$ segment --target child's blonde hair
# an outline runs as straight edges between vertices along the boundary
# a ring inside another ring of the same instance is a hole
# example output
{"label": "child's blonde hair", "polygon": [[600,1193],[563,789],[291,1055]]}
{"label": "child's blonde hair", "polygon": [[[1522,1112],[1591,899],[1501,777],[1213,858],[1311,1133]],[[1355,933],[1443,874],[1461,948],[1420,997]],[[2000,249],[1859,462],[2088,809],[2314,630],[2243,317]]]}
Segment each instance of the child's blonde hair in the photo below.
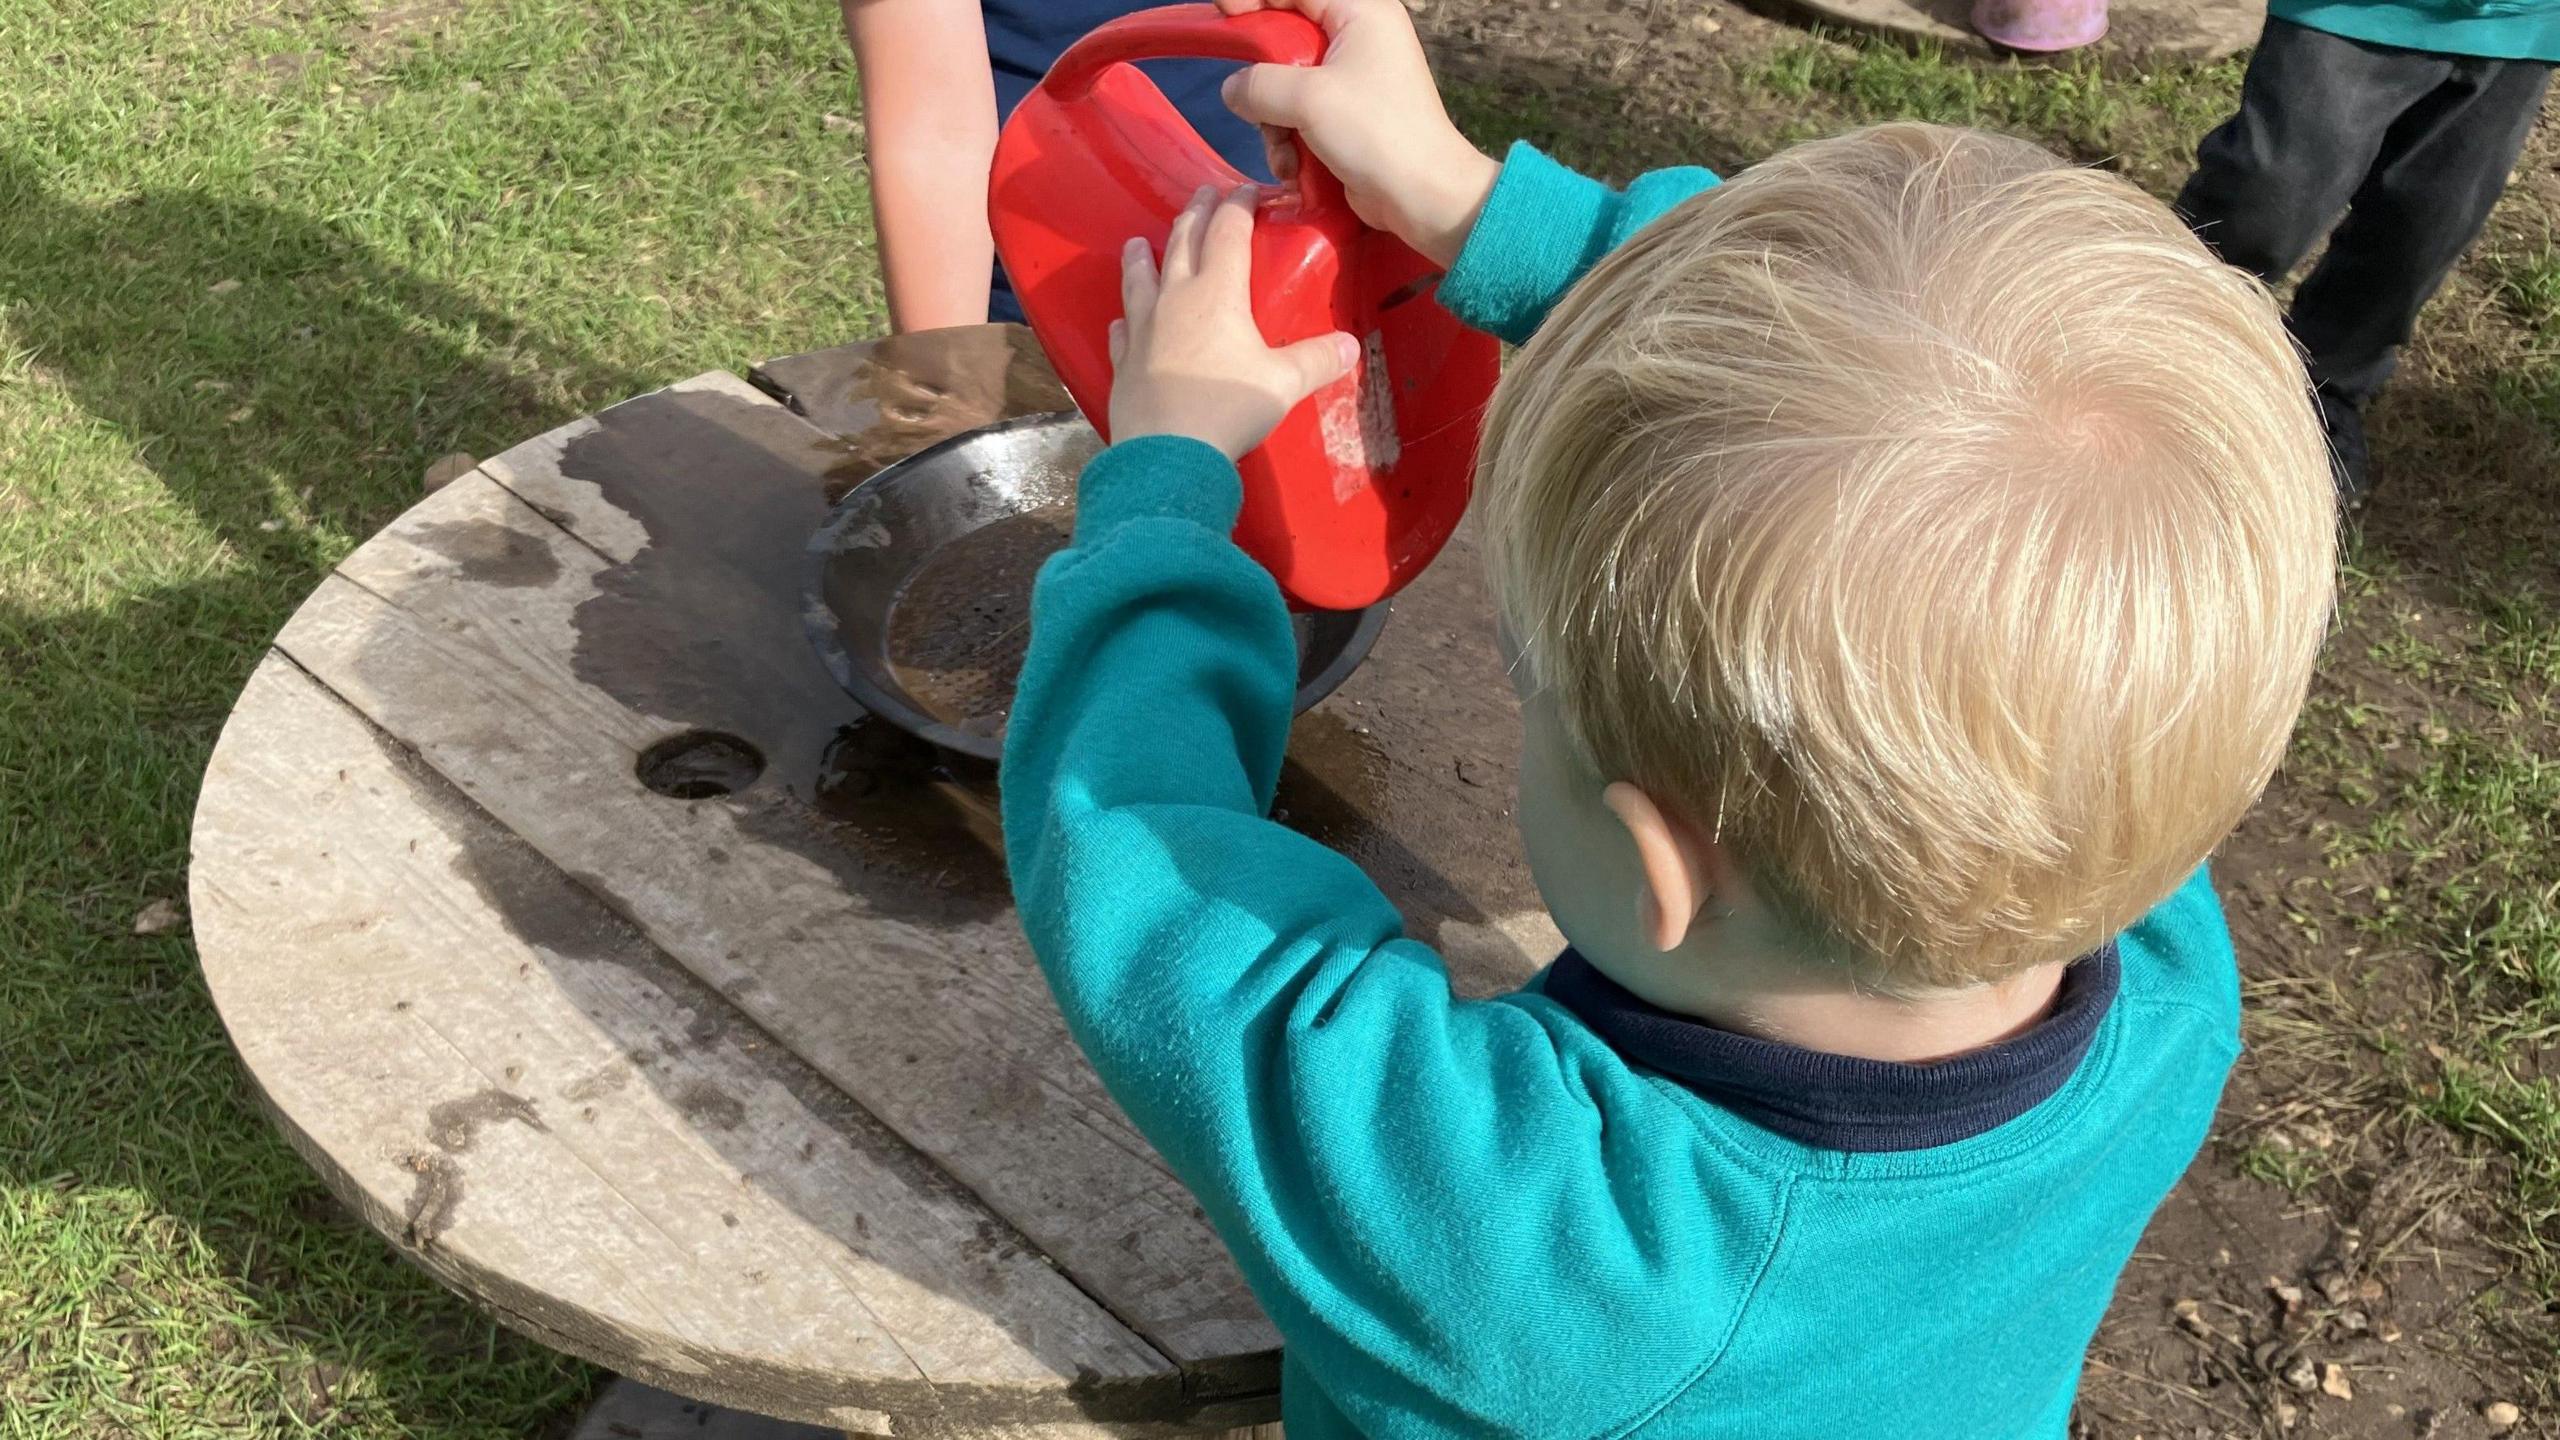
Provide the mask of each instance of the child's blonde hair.
{"label": "child's blonde hair", "polygon": [[2162,205],[2118,178],[2068,165],[2026,142],[1951,128],[1897,123],[1793,148],[1686,203],[1608,258],[1562,302],[1501,382],[1479,462],[1494,588],[1535,683],[1554,688],[1574,736],[1606,778],[1630,780],[1725,845],[1818,946],[1889,990],[1986,982],[2091,950],[2164,898],[2235,823],[2273,773],[2304,694],[2331,607],[2336,515],[2326,451],[2300,362],[2264,289],[2213,258]]}

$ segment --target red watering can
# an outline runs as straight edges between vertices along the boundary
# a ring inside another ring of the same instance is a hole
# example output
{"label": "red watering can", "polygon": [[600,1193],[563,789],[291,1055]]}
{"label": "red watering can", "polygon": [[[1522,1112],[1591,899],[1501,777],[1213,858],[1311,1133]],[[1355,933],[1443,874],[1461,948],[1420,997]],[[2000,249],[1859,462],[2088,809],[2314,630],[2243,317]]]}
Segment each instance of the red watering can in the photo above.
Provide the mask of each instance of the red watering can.
{"label": "red watering can", "polygon": [[[1339,330],[1362,341],[1357,371],[1310,397],[1240,464],[1245,499],[1234,540],[1273,573],[1293,605],[1308,609],[1360,609],[1393,593],[1424,570],[1467,507],[1480,415],[1499,374],[1498,342],[1457,322],[1434,299],[1437,269],[1393,236],[1367,228],[1350,210],[1338,182],[1302,147],[1295,191],[1268,194],[1258,208],[1253,255],[1253,310],[1266,341],[1276,346]],[[993,160],[989,210],[995,243],[1035,334],[1076,402],[1107,439],[1108,324],[1120,315],[1119,253],[1132,235],[1161,247],[1173,220],[1200,186],[1244,183],[1130,61],[1181,56],[1306,65],[1320,61],[1325,42],[1319,27],[1294,12],[1264,11],[1228,18],[1208,4],[1185,4],[1131,14],[1099,27],[1068,50],[1007,121]]]}

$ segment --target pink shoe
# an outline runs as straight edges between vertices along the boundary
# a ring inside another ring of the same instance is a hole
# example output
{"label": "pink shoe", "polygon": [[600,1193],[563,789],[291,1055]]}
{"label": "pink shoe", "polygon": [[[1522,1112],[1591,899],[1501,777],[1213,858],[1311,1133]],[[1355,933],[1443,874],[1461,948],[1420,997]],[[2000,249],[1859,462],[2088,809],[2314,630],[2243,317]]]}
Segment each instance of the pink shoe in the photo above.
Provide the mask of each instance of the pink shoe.
{"label": "pink shoe", "polygon": [[2035,53],[2060,52],[2094,43],[2108,32],[2107,0],[1976,0],[1971,17],[1974,30],[1997,44],[2013,50]]}

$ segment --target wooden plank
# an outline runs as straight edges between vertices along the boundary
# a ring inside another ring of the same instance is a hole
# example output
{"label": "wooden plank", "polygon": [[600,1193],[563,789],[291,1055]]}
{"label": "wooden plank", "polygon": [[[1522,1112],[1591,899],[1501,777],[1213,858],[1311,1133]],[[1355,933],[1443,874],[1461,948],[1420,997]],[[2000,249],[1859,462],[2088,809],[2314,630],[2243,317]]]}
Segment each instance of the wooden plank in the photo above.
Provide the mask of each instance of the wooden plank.
{"label": "wooden plank", "polygon": [[[828,748],[859,714],[831,685],[797,631],[797,587],[773,579],[773,536],[815,528],[823,453],[808,450],[800,421],[769,401],[699,391],[666,395],[634,425],[624,405],[562,451],[554,498],[598,497],[595,476],[657,469],[730,498],[714,510],[617,485],[613,497],[654,542],[614,564],[481,476],[448,486],[352,557],[289,625],[278,646],[649,935],[650,939],[962,1182],[1156,1347],[1193,1366],[1196,1393],[1270,1392],[1275,1338],[1194,1204],[1111,1103],[1070,1041],[1010,915],[999,861],[978,829],[986,815],[884,763],[867,772],[846,823],[830,823],[802,802],[825,791]],[[637,755],[666,736],[700,726],[740,735],[770,761],[758,786],[726,799],[678,801],[644,790],[632,776]]]}
{"label": "wooden plank", "polygon": [[1178,1375],[967,1195],[600,904],[291,665],[272,658],[253,677],[213,758],[198,810],[192,883],[196,934],[212,994],[252,1076],[298,1146],[343,1197],[421,1263],[545,1341],[689,1393],[777,1415],[863,1429],[1185,1411]]}
{"label": "wooden plank", "polygon": [[752,380],[837,443],[855,479],[939,441],[999,419],[1077,408],[1025,326],[988,324],[893,336],[764,362],[751,372]]}

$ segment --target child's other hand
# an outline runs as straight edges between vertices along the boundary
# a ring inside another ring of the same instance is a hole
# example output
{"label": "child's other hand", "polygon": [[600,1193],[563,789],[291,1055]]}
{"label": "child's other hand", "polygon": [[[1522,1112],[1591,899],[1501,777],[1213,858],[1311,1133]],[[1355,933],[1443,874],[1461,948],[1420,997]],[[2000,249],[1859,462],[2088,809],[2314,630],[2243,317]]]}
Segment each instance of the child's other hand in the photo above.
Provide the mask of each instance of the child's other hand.
{"label": "child's other hand", "polygon": [[[1329,37],[1325,59],[1320,66],[1255,65],[1228,79],[1223,96],[1240,117],[1271,129],[1296,131],[1342,182],[1347,199],[1362,221],[1395,234],[1444,268],[1454,262],[1499,173],[1499,164],[1479,151],[1449,121],[1402,0],[1216,0],[1222,13],[1236,15],[1263,9],[1294,9],[1320,25]],[[1285,142],[1271,146],[1275,173],[1286,179],[1295,154]]]}
{"label": "child's other hand", "polygon": [[1114,440],[1177,434],[1203,440],[1236,460],[1260,443],[1297,403],[1350,370],[1358,355],[1357,341],[1339,332],[1274,349],[1267,345],[1252,314],[1249,287],[1255,190],[1245,185],[1221,201],[1213,188],[1203,187],[1172,224],[1160,273],[1144,240],[1131,240],[1123,253],[1124,320],[1113,322],[1110,338],[1114,373],[1108,412]]}

